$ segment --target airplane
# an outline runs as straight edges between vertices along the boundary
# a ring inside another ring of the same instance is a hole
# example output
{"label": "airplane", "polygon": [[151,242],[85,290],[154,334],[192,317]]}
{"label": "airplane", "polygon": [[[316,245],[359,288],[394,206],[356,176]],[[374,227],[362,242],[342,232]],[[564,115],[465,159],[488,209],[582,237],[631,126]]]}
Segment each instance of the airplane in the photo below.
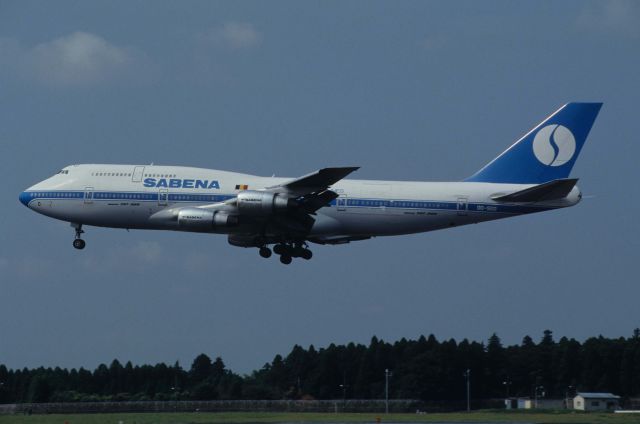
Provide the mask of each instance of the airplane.
{"label": "airplane", "polygon": [[545,119],[476,173],[459,182],[435,182],[356,180],[344,179],[359,167],[337,167],[325,168],[298,178],[263,177],[240,173],[181,166],[86,164],[66,166],[56,174],[30,187],[19,195],[19,200],[27,207],[46,216],[69,222],[75,230],[74,248],[82,249],[86,246],[82,237],[84,225],[116,228],[166,230],[226,234],[230,245],[258,249],[261,256],[268,259],[275,252],[283,264],[290,264],[293,258],[311,259],[312,255],[308,242],[334,245],[377,237],[425,232],[573,206],[580,202],[582,195],[576,184],[578,180],[569,175],[603,103],[567,103]]}

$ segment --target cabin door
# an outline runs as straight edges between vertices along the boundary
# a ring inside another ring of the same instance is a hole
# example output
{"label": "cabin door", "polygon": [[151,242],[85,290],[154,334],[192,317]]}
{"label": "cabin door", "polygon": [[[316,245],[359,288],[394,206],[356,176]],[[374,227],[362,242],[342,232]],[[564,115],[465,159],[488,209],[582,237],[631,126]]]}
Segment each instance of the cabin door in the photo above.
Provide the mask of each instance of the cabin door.
{"label": "cabin door", "polygon": [[145,167],[143,166],[136,166],[132,175],[132,182],[141,182],[144,172]]}
{"label": "cabin door", "polygon": [[158,195],[158,205],[161,206],[166,206],[168,201],[168,190],[166,189],[160,189]]}
{"label": "cabin door", "polygon": [[458,197],[457,202],[457,215],[460,216],[465,216],[467,215],[468,207],[468,198],[466,197]]}
{"label": "cabin door", "polygon": [[94,191],[93,187],[87,187],[85,188],[84,197],[84,203],[87,204],[92,204],[93,202],[93,191]]}
{"label": "cabin door", "polygon": [[345,196],[341,196],[336,199],[337,210],[340,211],[346,211],[347,201],[347,197]]}

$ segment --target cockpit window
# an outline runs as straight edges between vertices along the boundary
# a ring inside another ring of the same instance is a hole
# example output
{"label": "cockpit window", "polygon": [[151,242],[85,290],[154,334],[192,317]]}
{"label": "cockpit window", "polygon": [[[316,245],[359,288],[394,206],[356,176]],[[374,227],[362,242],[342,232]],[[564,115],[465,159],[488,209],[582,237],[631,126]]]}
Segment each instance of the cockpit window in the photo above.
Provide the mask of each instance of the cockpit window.
{"label": "cockpit window", "polygon": [[68,174],[69,172],[69,170],[61,170],[57,173],[60,174]]}

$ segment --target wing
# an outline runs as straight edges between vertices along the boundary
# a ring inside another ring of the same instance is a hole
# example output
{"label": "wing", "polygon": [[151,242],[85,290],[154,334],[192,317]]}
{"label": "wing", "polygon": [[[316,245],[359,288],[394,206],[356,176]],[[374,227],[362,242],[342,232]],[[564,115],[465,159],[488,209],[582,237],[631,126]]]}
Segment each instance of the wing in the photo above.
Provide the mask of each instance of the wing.
{"label": "wing", "polygon": [[301,195],[316,192],[320,192],[325,190],[338,181],[344,178],[351,173],[360,168],[358,167],[333,167],[331,168],[324,168],[317,171],[276,186],[267,187],[267,190],[272,191],[284,192]]}
{"label": "wing", "polygon": [[327,205],[340,195],[328,188],[332,185],[342,179],[360,167],[334,167],[321,169],[315,172],[292,180],[279,185],[266,188],[266,191],[281,193],[294,198],[297,207],[274,219],[273,223],[283,231],[304,234],[310,230],[315,221],[314,216],[317,210]]}
{"label": "wing", "polygon": [[[252,234],[262,240],[304,240],[315,221],[314,216],[317,210],[327,205],[339,195],[328,188],[333,184],[359,168],[355,167],[341,167],[339,168],[325,168],[299,178],[260,190],[250,190],[242,191],[235,197],[219,203],[182,207],[169,207],[156,213],[150,218],[159,226],[190,231],[208,231],[229,229],[233,233],[234,229],[245,234]],[[234,243],[241,243],[236,236]]]}
{"label": "wing", "polygon": [[296,198],[299,208],[297,215],[301,212],[304,214],[315,214],[315,211],[325,206],[340,195],[329,189],[330,186],[360,168],[358,167],[332,167],[330,168],[324,168],[317,171],[276,186],[267,187],[266,190],[272,192],[285,193]]}

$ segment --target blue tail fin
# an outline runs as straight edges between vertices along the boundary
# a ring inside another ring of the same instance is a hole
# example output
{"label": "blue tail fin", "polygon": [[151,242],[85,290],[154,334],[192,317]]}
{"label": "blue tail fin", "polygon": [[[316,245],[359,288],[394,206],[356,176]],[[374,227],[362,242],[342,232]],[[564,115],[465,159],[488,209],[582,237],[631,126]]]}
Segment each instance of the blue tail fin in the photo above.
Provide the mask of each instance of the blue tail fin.
{"label": "blue tail fin", "polygon": [[510,183],[519,184],[539,184],[554,180],[567,178],[581,150],[603,103],[568,103],[562,107],[535,127],[495,159],[465,181],[470,182]]}

